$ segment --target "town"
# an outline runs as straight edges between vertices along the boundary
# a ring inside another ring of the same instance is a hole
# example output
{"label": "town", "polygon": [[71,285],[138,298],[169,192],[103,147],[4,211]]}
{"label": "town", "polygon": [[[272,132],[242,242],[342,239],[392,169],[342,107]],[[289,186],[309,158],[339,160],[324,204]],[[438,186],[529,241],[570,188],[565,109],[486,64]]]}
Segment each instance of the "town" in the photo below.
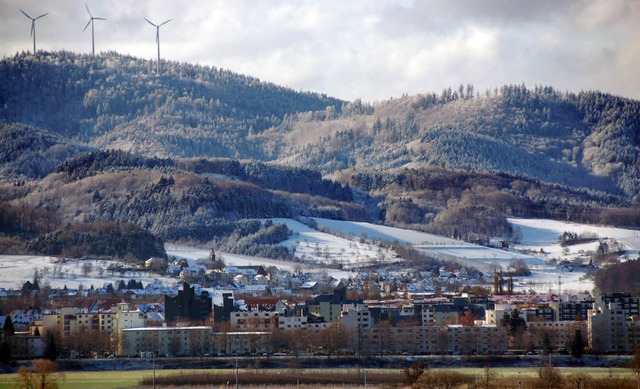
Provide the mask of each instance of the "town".
{"label": "town", "polygon": [[373,268],[356,272],[356,277],[340,280],[329,275],[281,270],[274,266],[226,266],[212,249],[208,257],[196,260],[159,258],[149,258],[144,264],[145,270],[174,275],[181,286],[168,287],[159,282],[144,284],[134,278],[98,288],[41,288],[37,275],[18,290],[0,289],[0,329],[0,363],[19,359],[48,358],[87,358],[221,356],[333,356],[436,355],[571,354],[631,354],[640,339],[639,297],[624,293],[597,291],[593,293],[538,293],[514,292],[511,275],[474,273],[459,265],[443,266],[433,272]]}

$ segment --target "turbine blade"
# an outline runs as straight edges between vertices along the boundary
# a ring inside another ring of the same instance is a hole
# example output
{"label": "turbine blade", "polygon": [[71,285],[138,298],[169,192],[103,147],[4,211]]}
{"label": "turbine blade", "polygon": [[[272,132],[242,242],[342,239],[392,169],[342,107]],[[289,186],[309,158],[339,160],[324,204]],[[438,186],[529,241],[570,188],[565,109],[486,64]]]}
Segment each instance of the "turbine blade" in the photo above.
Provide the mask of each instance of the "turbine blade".
{"label": "turbine blade", "polygon": [[92,22],[93,19],[90,19],[84,28],[83,31],[84,32]]}
{"label": "turbine blade", "polygon": [[171,21],[173,19],[168,19],[170,20],[167,20],[158,26],[159,27],[160,27],[167,23]]}
{"label": "turbine blade", "polygon": [[20,10],[26,17],[32,20],[34,19],[27,14],[27,13],[22,10]]}
{"label": "turbine blade", "polygon": [[157,27],[156,39],[156,43],[159,43],[159,27]]}
{"label": "turbine blade", "polygon": [[92,19],[97,20],[107,20],[105,18],[95,17]]}
{"label": "turbine blade", "polygon": [[153,23],[145,17],[144,19],[150,24],[155,27],[159,27]]}
{"label": "turbine blade", "polygon": [[32,20],[31,30],[30,33],[30,37],[34,35],[35,33],[35,20]]}
{"label": "turbine blade", "polygon": [[85,7],[87,11],[90,16],[91,18],[92,16],[87,4],[85,2]]}
{"label": "turbine blade", "polygon": [[49,14],[50,13],[47,13],[43,14],[39,16],[34,19],[35,20],[39,19]]}

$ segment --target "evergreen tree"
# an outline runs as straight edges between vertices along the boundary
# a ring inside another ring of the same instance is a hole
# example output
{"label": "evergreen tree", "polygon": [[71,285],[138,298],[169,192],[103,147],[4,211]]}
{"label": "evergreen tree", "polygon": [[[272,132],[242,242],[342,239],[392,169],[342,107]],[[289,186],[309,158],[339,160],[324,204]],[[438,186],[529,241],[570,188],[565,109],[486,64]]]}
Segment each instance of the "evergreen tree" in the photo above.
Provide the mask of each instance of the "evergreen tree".
{"label": "evergreen tree", "polygon": [[2,330],[4,334],[5,337],[14,335],[15,333],[15,329],[13,323],[13,322],[10,316],[6,316],[4,324]]}
{"label": "evergreen tree", "polygon": [[45,346],[44,357],[52,361],[56,360],[59,355],[59,351],[56,337],[53,332],[47,332],[45,342]]}
{"label": "evergreen tree", "polygon": [[582,337],[581,330],[577,329],[576,329],[574,333],[574,336],[571,343],[571,349],[570,351],[572,356],[578,358],[582,357],[584,349],[584,342]]}

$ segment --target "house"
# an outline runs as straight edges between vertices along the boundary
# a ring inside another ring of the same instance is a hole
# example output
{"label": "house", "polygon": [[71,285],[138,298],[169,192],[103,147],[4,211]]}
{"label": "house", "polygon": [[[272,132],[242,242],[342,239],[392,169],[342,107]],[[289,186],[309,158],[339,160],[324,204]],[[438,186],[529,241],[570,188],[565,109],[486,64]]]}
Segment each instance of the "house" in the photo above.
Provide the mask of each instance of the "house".
{"label": "house", "polygon": [[309,281],[305,282],[298,288],[302,291],[313,292],[318,290],[320,284],[316,281]]}
{"label": "house", "polygon": [[266,276],[258,274],[254,277],[253,278],[253,282],[251,282],[255,285],[268,285],[268,280]]}
{"label": "house", "polygon": [[237,274],[233,279],[234,282],[238,285],[242,287],[249,285],[249,282],[247,276],[242,274]]}
{"label": "house", "polygon": [[145,269],[149,270],[154,269],[165,269],[167,265],[167,261],[163,258],[157,257],[151,257],[145,261]]}

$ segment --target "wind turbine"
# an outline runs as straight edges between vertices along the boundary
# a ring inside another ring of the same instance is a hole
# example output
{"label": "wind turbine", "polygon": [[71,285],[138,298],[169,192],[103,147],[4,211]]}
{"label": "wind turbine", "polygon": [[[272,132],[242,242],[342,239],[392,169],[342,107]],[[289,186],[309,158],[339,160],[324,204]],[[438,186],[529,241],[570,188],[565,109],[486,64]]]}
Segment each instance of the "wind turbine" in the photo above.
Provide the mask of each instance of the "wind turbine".
{"label": "wind turbine", "polygon": [[92,38],[92,55],[95,56],[95,52],[94,31],[94,20],[106,20],[105,18],[95,17],[93,17],[87,5],[85,4],[86,9],[90,17],[90,18],[83,30],[83,32],[88,28],[89,24],[91,24]]}
{"label": "wind turbine", "polygon": [[33,50],[34,56],[36,53],[36,36],[35,21],[49,14],[47,13],[43,14],[35,18],[33,18],[26,13],[25,11],[21,10],[22,13],[28,18],[32,21],[31,26],[31,31],[30,36],[33,36]]}
{"label": "wind turbine", "polygon": [[156,39],[158,55],[157,62],[156,70],[156,74],[159,74],[160,52],[160,47],[159,32],[159,28],[172,20],[172,19],[167,20],[159,25],[152,23],[149,19],[145,18],[144,18],[148,23],[155,27],[156,27]]}

